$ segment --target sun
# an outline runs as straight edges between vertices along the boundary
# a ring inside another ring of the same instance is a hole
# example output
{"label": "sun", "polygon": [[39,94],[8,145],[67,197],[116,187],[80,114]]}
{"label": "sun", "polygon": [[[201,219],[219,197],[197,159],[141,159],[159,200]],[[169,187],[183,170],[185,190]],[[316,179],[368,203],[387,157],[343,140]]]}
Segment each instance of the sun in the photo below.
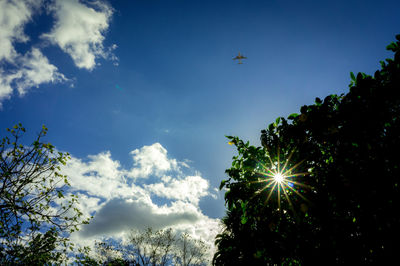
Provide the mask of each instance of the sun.
{"label": "sun", "polygon": [[[260,162],[257,171],[256,171],[260,176],[258,180],[251,183],[263,183],[266,185],[259,190],[255,193],[258,194],[265,190],[269,190],[268,196],[265,201],[266,205],[272,196],[274,191],[276,191],[277,197],[278,209],[280,209],[281,199],[281,193],[285,197],[291,208],[294,208],[289,197],[292,192],[298,195],[305,200],[308,201],[298,190],[298,187],[309,187],[309,186],[296,181],[295,177],[307,175],[309,173],[300,173],[295,171],[296,169],[303,161],[295,164],[291,164],[290,160],[293,154],[293,150],[284,162],[283,165],[280,160],[279,161],[280,156],[278,152],[277,160],[273,161],[270,156],[266,156],[269,160],[269,164],[265,164]],[[290,168],[289,165],[293,165]]]}
{"label": "sun", "polygon": [[276,173],[273,178],[274,178],[274,180],[278,183],[282,183],[285,178],[281,173]]}

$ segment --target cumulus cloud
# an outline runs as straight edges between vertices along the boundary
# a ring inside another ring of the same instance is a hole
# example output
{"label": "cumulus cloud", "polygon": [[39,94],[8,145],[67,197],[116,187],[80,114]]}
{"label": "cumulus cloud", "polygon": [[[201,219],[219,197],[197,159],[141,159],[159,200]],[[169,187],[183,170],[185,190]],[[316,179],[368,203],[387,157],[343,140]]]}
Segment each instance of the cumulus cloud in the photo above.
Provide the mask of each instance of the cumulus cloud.
{"label": "cumulus cloud", "polygon": [[210,194],[208,190],[209,188],[209,182],[200,176],[188,176],[182,179],[174,179],[170,177],[162,178],[163,182],[147,185],[146,188],[151,192],[158,196],[167,198],[190,202],[196,205],[198,205],[200,198],[206,196]]}
{"label": "cumulus cloud", "polygon": [[172,170],[178,170],[178,164],[176,160],[167,158],[167,150],[160,145],[162,144],[156,143],[150,146],[144,146],[139,150],[138,148],[130,152],[134,161],[134,168],[129,172],[129,176],[135,178],[141,177],[146,178],[152,174],[159,175],[164,172]]}
{"label": "cumulus cloud", "polygon": [[[123,239],[131,229],[143,229],[147,227],[158,229],[170,227],[179,232],[187,232],[196,238],[200,238],[206,241],[212,246],[219,226],[219,220],[210,218],[203,214],[198,203],[201,198],[212,194],[208,181],[202,177],[200,173],[193,174],[194,170],[185,163],[169,157],[166,149],[159,142],[131,151],[133,162],[131,168],[124,169],[118,161],[113,159],[110,152],[104,152],[90,156],[86,159],[80,159],[73,157],[63,169],[63,173],[67,175],[71,184],[71,192],[80,195],[80,207],[86,216],[94,215],[92,221],[71,238],[80,243],[87,243],[87,239],[116,238]],[[151,174],[152,178],[137,178],[140,177],[149,177]]]}
{"label": "cumulus cloud", "polygon": [[80,159],[72,157],[67,166],[64,170],[65,174],[70,177],[70,181],[74,189],[84,191],[87,195],[103,198],[111,198],[122,194],[125,195],[131,195],[125,186],[125,182],[122,173],[119,169],[121,164],[117,161],[112,160],[110,152],[104,152],[97,155],[91,155],[88,162],[84,162]]}
{"label": "cumulus cloud", "polygon": [[106,50],[102,44],[105,38],[103,34],[108,29],[111,16],[113,12],[110,6],[100,1],[90,2],[91,6],[86,5],[76,0],[56,0],[50,9],[55,15],[57,21],[51,32],[41,35],[52,43],[57,45],[65,52],[71,56],[76,66],[80,68],[84,68],[90,70],[94,68],[96,64],[95,59],[98,57],[109,58],[113,60],[118,60],[112,52],[117,46],[113,45]]}
{"label": "cumulus cloud", "polygon": [[185,210],[178,212],[174,211],[164,212],[160,211],[157,205],[149,205],[148,203],[137,200],[133,201],[124,199],[112,199],[105,204],[96,214],[96,217],[90,225],[85,227],[82,233],[85,236],[102,235],[113,233],[118,233],[122,231],[128,231],[134,228],[143,229],[150,227],[154,229],[158,229],[171,226],[176,226],[182,224],[190,224],[199,220],[199,212]]}
{"label": "cumulus cloud", "polygon": [[[44,83],[57,83],[69,80],[62,74],[54,64],[50,63],[48,59],[39,48],[43,41],[36,43],[31,43],[30,37],[24,32],[25,25],[32,22],[35,15],[41,13],[47,4],[50,10],[49,15],[53,15],[56,21],[50,33],[45,33],[41,35],[43,39],[48,39],[49,43],[57,45],[65,52],[71,56],[76,66],[91,70],[96,66],[96,58],[100,57],[112,60],[114,64],[118,64],[118,59],[112,52],[118,47],[114,44],[109,47],[104,48],[103,44],[105,32],[108,28],[113,9],[102,1],[94,1],[82,3],[77,0],[52,0],[44,2],[43,0],[0,0],[0,107],[4,99],[9,99],[16,89],[21,97],[32,87],[37,87]],[[21,53],[16,49],[16,43],[25,43],[28,47],[27,52]]]}

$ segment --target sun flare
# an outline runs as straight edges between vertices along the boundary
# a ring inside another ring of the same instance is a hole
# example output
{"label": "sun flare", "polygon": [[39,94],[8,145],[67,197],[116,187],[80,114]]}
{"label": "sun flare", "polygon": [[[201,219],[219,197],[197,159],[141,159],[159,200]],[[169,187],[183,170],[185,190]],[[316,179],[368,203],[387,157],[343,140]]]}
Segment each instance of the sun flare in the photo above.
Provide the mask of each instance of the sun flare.
{"label": "sun flare", "polygon": [[276,173],[274,176],[275,181],[279,183],[283,183],[281,182],[283,181],[285,177],[280,173]]}
{"label": "sun flare", "polygon": [[[289,204],[290,208],[294,208],[289,196],[294,193],[301,197],[304,200],[308,201],[304,196],[300,194],[300,187],[309,187],[309,186],[296,181],[296,177],[300,176],[304,176],[309,173],[299,173],[294,170],[304,161],[294,164],[289,163],[293,153],[293,150],[288,157],[282,165],[279,159],[279,152],[277,157],[277,161],[272,161],[271,157],[267,156],[269,160],[269,164],[266,164],[259,162],[258,171],[259,176],[259,180],[251,183],[265,183],[265,186],[256,191],[256,195],[257,195],[266,190],[270,190],[264,204],[267,204],[274,192],[276,192],[277,196],[278,209],[281,209],[281,194],[283,194]],[[293,165],[290,167],[288,166]]]}

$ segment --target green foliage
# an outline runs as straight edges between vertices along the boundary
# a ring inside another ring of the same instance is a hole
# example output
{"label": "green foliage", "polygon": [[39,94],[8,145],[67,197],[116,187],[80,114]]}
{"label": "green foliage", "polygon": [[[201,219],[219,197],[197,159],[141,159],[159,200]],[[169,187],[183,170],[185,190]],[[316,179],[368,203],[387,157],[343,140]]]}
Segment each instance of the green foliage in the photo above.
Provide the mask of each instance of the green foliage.
{"label": "green foliage", "polygon": [[67,237],[68,233],[78,229],[78,225],[86,222],[81,219],[82,214],[76,207],[77,197],[73,195],[65,195],[64,191],[69,185],[67,177],[60,173],[60,165],[65,165],[69,155],[56,151],[52,144],[42,142],[42,138],[47,134],[47,128],[44,126],[31,146],[25,146],[19,143],[25,129],[22,125],[18,124],[7,130],[11,136],[4,137],[0,143],[0,264],[42,264],[58,262],[65,258],[64,253],[70,246]]}
{"label": "green foliage", "polygon": [[[287,119],[279,118],[261,132],[261,147],[254,147],[236,137],[228,136],[229,142],[237,147],[238,155],[233,157],[232,167],[226,170],[229,178],[221,182],[221,189],[226,189],[225,198],[228,214],[223,218],[224,230],[216,238],[217,251],[212,262],[216,265],[279,265],[384,264],[395,259],[398,246],[400,215],[400,193],[398,185],[400,181],[400,75],[400,35],[396,35],[397,42],[386,47],[395,53],[393,58],[381,63],[382,68],[372,76],[361,73],[351,75],[350,90],[346,95],[329,95],[323,100],[317,98],[315,104],[301,107],[300,114],[291,114]],[[283,186],[279,202],[277,189],[271,192],[271,187],[265,189],[266,182],[259,182],[265,177],[261,173],[276,166],[275,162],[287,162],[286,170],[296,165],[292,172],[306,174],[289,177],[292,186]]]}

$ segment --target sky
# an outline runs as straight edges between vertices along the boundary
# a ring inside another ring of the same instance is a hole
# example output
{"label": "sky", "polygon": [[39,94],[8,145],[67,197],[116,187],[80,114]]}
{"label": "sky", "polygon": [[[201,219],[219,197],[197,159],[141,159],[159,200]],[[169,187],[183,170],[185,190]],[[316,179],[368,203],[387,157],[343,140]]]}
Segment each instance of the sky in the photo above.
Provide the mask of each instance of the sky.
{"label": "sky", "polygon": [[[28,132],[24,138],[25,144],[31,143],[43,124],[50,129],[47,138],[58,150],[70,153],[72,157],[64,170],[72,182],[71,192],[79,194],[84,214],[94,216],[90,224],[74,235],[74,239],[85,243],[104,237],[123,238],[129,229],[151,226],[157,229],[172,227],[178,231],[184,231],[211,243],[219,229],[219,220],[225,213],[223,192],[218,191],[219,183],[228,176],[223,171],[230,167],[235,151],[224,135],[235,135],[259,147],[259,132],[278,117],[298,112],[301,106],[328,95],[346,93],[350,82],[349,72],[372,74],[380,67],[379,61],[393,56],[385,48],[400,32],[400,1],[358,1],[226,0],[217,1],[183,0],[110,1],[96,0],[0,0],[0,129],[3,137],[6,133],[5,129],[21,122]],[[241,65],[232,60],[239,52],[248,58]]]}

